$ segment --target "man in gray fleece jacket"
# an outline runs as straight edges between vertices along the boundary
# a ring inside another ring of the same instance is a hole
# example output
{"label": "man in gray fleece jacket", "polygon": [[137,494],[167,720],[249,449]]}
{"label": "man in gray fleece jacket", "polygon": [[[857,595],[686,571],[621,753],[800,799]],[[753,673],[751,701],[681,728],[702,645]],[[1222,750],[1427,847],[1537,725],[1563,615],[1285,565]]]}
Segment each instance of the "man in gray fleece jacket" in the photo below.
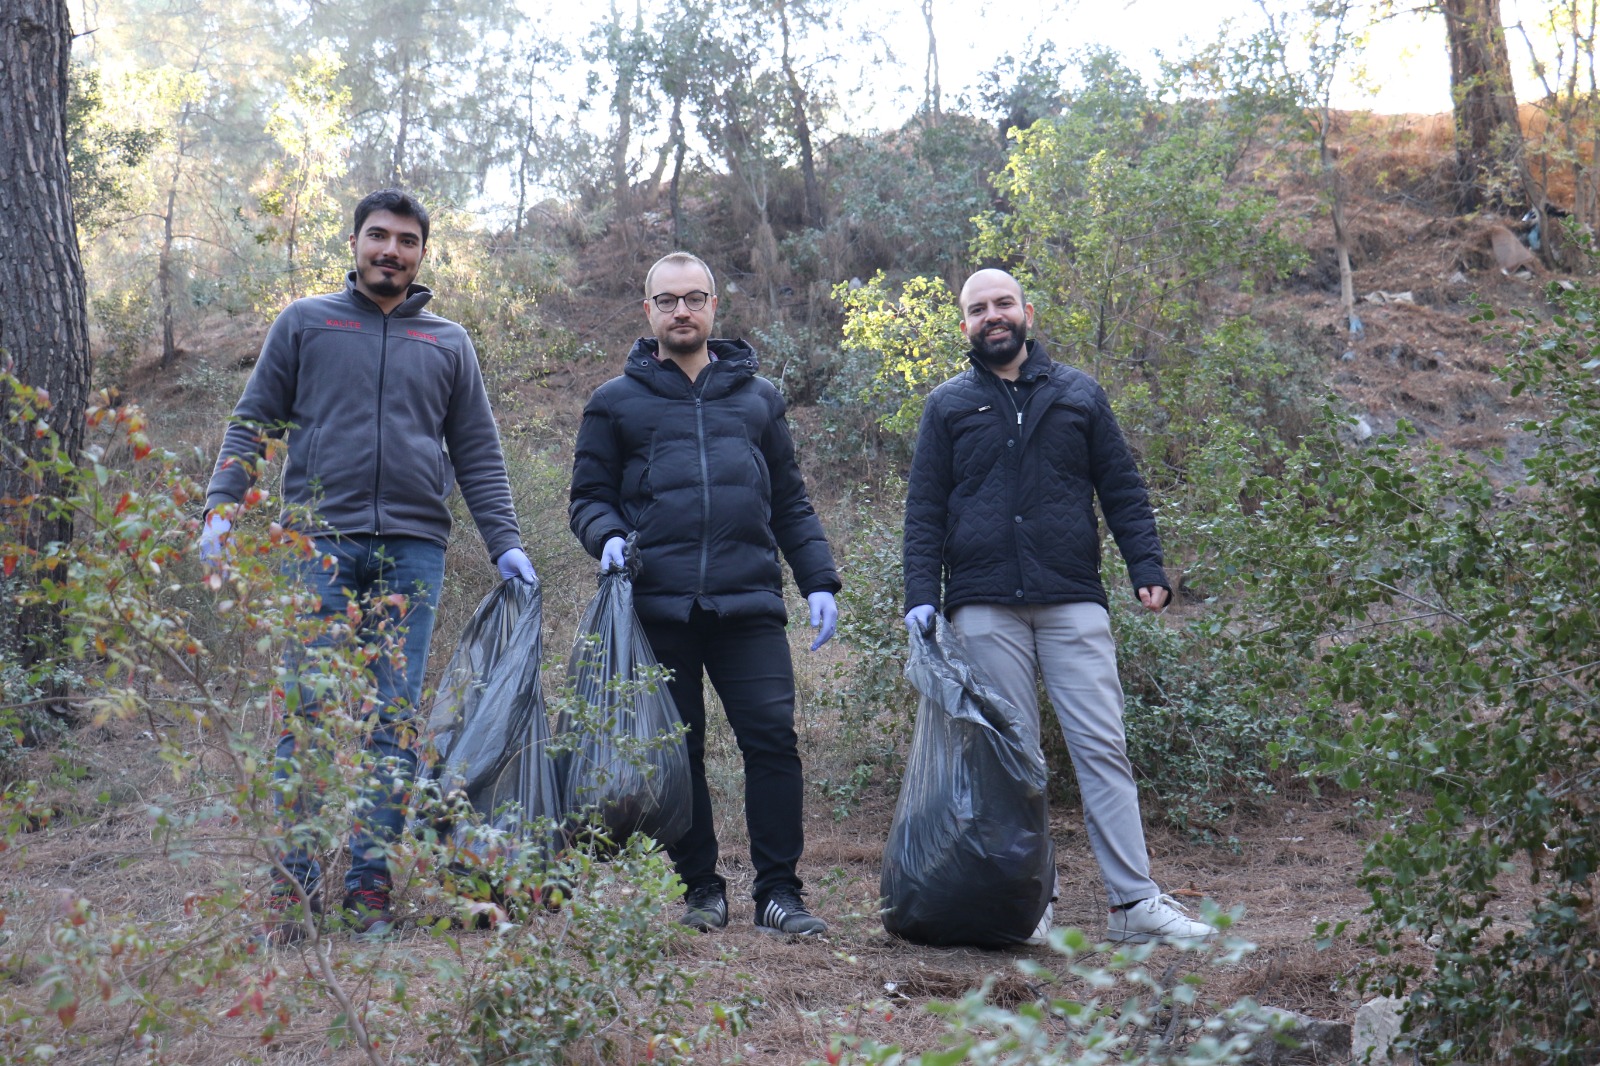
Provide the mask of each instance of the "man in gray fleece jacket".
{"label": "man in gray fleece jacket", "polygon": [[[207,513],[198,551],[208,564],[223,563],[233,514],[259,472],[267,438],[288,432],[288,456],[282,479],[286,524],[314,536],[319,555],[332,555],[337,565],[326,570],[316,561],[298,565],[295,576],[320,596],[319,619],[343,613],[351,601],[367,607],[357,638],[376,644],[399,631],[398,647],[382,647],[371,663],[378,700],[367,745],[377,765],[352,834],[344,907],[359,932],[379,936],[390,928],[388,846],[402,828],[404,791],[417,766],[412,721],[420,698],[451,524],[446,498],[456,484],[503,579],[537,580],[521,542],[500,442],[473,345],[462,326],[424,310],[431,290],[413,283],[426,252],[429,214],[415,198],[393,189],[374,192],[357,204],[350,241],[356,264],[342,292],[296,300],[276,318],[224,438],[207,494]],[[285,811],[286,832],[274,880],[264,938],[278,942],[296,939],[304,929],[302,903],[320,908],[320,869],[293,830],[302,803],[295,747],[303,727],[287,719],[276,749],[280,807]],[[312,665],[305,665],[295,716],[316,714]],[[300,674],[306,651],[296,645],[286,657],[291,673]],[[405,598],[399,607],[383,599],[397,592]],[[327,634],[311,644],[331,644],[336,638]]]}

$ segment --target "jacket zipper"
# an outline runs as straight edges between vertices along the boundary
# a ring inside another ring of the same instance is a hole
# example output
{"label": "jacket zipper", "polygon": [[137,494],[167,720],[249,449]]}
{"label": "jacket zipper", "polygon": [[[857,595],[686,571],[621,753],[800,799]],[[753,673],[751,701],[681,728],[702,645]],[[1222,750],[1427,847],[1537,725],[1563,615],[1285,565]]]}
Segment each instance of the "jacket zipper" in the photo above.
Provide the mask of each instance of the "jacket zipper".
{"label": "jacket zipper", "polygon": [[1021,431],[1023,423],[1023,409],[1032,398],[1034,393],[1038,391],[1037,386],[1030,390],[1021,407],[1017,405],[1007,381],[996,376],[1001,391],[1007,399],[1015,414],[1015,424],[1018,431],[1018,446],[1021,447]]}
{"label": "jacket zipper", "polygon": [[375,478],[373,498],[373,536],[383,536],[380,520],[380,501],[383,442],[382,434],[383,416],[383,394],[386,366],[389,313],[383,313],[383,329],[380,350],[380,364],[377,385],[377,411],[375,463]]}
{"label": "jacket zipper", "polygon": [[695,393],[695,401],[697,440],[702,491],[702,522],[700,542],[699,576],[696,596],[697,600],[705,591],[708,562],[710,517],[711,503],[709,485],[709,474],[704,431],[704,422],[702,397],[697,389]]}
{"label": "jacket zipper", "polygon": [[[1016,403],[1009,382],[995,375],[995,379],[1015,414],[1015,429],[1017,436],[1017,442],[1013,488],[1012,512],[1014,516],[1020,513],[1017,506],[1024,487],[1020,484],[1020,477],[1023,467],[1022,457],[1023,437],[1023,410],[1039,390],[1040,386],[1036,384],[1025,397],[1021,406]],[[1013,536],[1018,558],[1021,558],[1020,530],[1017,523],[1013,523]],[[1022,571],[1019,565],[1018,580],[1022,580]]]}

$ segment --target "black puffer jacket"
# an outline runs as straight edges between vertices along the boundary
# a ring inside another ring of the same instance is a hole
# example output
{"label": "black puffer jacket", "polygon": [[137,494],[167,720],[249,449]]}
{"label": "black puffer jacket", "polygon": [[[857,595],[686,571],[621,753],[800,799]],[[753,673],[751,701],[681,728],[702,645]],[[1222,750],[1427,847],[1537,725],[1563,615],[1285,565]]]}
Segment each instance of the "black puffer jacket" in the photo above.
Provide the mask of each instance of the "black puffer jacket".
{"label": "black puffer jacket", "polygon": [[694,605],[727,616],[785,616],[780,553],[787,559],[802,593],[839,590],[840,583],[822,527],[808,497],[795,457],[781,396],[771,383],[757,376],[756,353],[742,341],[711,340],[715,359],[693,385],[673,361],[656,359],[657,340],[640,338],[628,356],[625,373],[598,388],[586,406],[577,440],[569,510],[570,526],[590,554],[599,557],[608,538],[638,530],[642,569],[634,584],[635,606],[642,619],[654,621],[685,621]]}
{"label": "black puffer jacket", "polygon": [[1019,414],[1009,386],[975,359],[973,367],[939,386],[927,399],[911,470],[904,533],[905,606],[940,605],[947,611],[967,603],[1046,604],[1107,600],[1100,578],[1099,528],[1094,506],[1096,494],[1135,587],[1169,587],[1163,571],[1161,549],[1146,490],[1102,388],[1088,374],[1052,361],[1040,343],[1029,341],[1029,355],[1018,377],[1033,382]]}

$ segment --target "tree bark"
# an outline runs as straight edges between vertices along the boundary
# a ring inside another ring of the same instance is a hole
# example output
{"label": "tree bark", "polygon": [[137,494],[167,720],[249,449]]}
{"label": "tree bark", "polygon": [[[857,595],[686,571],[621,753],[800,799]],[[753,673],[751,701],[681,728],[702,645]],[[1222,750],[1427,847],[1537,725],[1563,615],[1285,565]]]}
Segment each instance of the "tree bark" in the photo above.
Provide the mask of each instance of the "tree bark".
{"label": "tree bark", "polygon": [[611,178],[617,219],[619,223],[627,218],[632,208],[631,183],[627,164],[631,141],[635,82],[638,75],[638,63],[635,50],[643,31],[642,3],[636,2],[632,33],[624,32],[621,13],[614,1],[611,7],[612,29],[615,35],[615,59],[617,63],[617,81],[613,91],[612,106],[618,125],[611,147]]}
{"label": "tree bark", "polygon": [[[73,216],[65,124],[71,37],[70,21],[65,0],[6,0],[0,7],[0,344],[17,379],[49,391],[51,406],[43,415],[70,456],[76,457],[83,438],[91,371],[84,284]],[[52,480],[28,477],[14,460],[17,454],[35,454],[42,443],[28,427],[13,426],[7,418],[2,430],[10,446],[0,458],[0,499],[15,500],[32,494],[54,495],[62,488]],[[37,662],[54,629],[54,613],[29,609],[0,615],[0,639],[7,654],[20,655],[24,663]],[[36,510],[24,521],[10,521],[11,531],[34,549],[72,536],[71,518],[42,518]]]}
{"label": "tree bark", "polygon": [[161,248],[158,257],[158,296],[161,308],[162,328],[162,347],[160,366],[164,369],[169,368],[177,361],[172,284],[174,237],[173,221],[176,208],[176,196],[182,157],[181,142],[174,164],[163,217],[163,232]]}
{"label": "tree bark", "polygon": [[932,0],[922,0],[922,13],[926,24],[928,43],[925,70],[925,97],[924,106],[927,124],[930,128],[938,125],[941,117],[941,96],[937,42],[935,34]]}
{"label": "tree bark", "polygon": [[683,248],[683,230],[681,210],[681,184],[683,165],[686,153],[686,141],[684,124],[682,120],[683,95],[674,95],[674,104],[669,125],[670,141],[674,147],[674,162],[670,188],[670,202],[673,248]]}
{"label": "tree bark", "polygon": [[399,92],[397,130],[391,159],[390,174],[390,184],[395,187],[406,185],[407,143],[409,134],[411,91],[409,43],[402,46],[402,57],[399,75]]}
{"label": "tree bark", "polygon": [[1483,206],[1496,184],[1524,186],[1522,139],[1499,0],[1440,0],[1440,9],[1445,17],[1451,69],[1458,171],[1457,207],[1465,212]]}
{"label": "tree bark", "polygon": [[781,62],[789,98],[796,142],[799,146],[804,190],[804,217],[808,228],[821,229],[825,223],[824,211],[807,114],[807,95],[798,78],[791,59],[790,44],[791,34],[786,0],[778,0],[777,7],[782,38]]}

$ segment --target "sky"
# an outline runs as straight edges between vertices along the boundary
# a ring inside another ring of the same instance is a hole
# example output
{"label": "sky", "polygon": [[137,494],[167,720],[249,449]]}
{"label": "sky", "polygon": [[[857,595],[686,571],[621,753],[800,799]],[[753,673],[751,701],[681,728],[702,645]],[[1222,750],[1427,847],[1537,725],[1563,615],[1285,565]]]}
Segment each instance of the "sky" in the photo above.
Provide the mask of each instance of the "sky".
{"label": "sky", "polygon": [[[1064,55],[1077,47],[1098,43],[1119,53],[1135,68],[1152,75],[1157,71],[1155,52],[1173,56],[1184,53],[1186,40],[1200,45],[1214,40],[1226,21],[1245,31],[1262,25],[1263,17],[1256,0],[933,0],[935,32],[939,42],[941,81],[945,96],[975,88],[997,57],[1023,44],[1050,38]],[[1441,18],[1406,15],[1374,29],[1362,60],[1369,84],[1363,86],[1348,78],[1336,88],[1335,106],[1375,110],[1388,113],[1445,111],[1450,108],[1448,61]],[[905,42],[897,50],[906,69],[920,71],[927,40],[919,0],[886,0],[874,3],[851,0],[845,5],[854,15],[883,20],[890,41]],[[1508,17],[1518,6],[1518,0],[1504,0]],[[1286,0],[1272,0],[1277,8]]]}

